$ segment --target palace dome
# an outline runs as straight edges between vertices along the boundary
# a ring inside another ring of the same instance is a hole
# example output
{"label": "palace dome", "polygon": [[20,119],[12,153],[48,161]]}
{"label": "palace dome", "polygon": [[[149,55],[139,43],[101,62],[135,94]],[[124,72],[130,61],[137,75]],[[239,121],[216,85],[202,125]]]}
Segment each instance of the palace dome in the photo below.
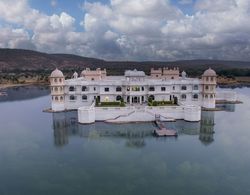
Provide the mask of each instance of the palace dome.
{"label": "palace dome", "polygon": [[62,72],[61,70],[60,72],[60,70],[56,68],[51,74],[50,77],[64,77],[64,76]]}
{"label": "palace dome", "polygon": [[216,72],[212,69],[210,68],[205,71],[204,72],[202,76],[216,76]]}
{"label": "palace dome", "polygon": [[144,77],[145,75],[146,74],[142,71],[138,71],[135,69],[133,70],[126,70],[125,72],[125,76],[128,77]]}

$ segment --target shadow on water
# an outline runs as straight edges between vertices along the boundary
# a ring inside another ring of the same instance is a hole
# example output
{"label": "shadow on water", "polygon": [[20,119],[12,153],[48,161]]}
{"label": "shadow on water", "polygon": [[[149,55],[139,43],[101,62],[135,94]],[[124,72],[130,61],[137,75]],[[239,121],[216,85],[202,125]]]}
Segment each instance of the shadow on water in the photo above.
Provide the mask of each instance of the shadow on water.
{"label": "shadow on water", "polygon": [[[54,141],[55,146],[63,146],[68,144],[70,137],[76,136],[83,137],[90,139],[98,139],[104,137],[113,137],[126,138],[126,147],[140,148],[145,146],[146,142],[145,138],[152,138],[152,132],[155,127],[153,123],[144,123],[122,124],[113,124],[98,122],[88,125],[82,125],[77,122],[77,112],[63,112],[59,113],[52,113],[53,119]],[[214,139],[214,121],[215,113],[212,111],[203,111],[201,117],[201,122],[187,122],[183,120],[178,120],[175,122],[167,122],[163,123],[169,128],[174,129],[178,131],[179,136],[189,135],[193,136],[197,136],[202,144],[207,145],[213,143]],[[228,106],[223,106],[224,110],[231,112],[235,110],[233,105]],[[155,138],[158,140],[176,140],[179,138],[167,138]]]}

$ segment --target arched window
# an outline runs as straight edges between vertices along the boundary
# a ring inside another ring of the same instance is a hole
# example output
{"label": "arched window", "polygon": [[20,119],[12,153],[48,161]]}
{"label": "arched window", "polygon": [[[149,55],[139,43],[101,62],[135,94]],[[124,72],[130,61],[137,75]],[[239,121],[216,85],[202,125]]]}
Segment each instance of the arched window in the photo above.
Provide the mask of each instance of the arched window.
{"label": "arched window", "polygon": [[76,100],[76,97],[73,95],[71,95],[70,98],[70,100]]}
{"label": "arched window", "polygon": [[74,86],[70,86],[69,89],[69,91],[75,91],[75,87]]}
{"label": "arched window", "polygon": [[58,88],[56,86],[55,89],[56,93],[58,90]]}
{"label": "arched window", "polygon": [[96,79],[92,78],[90,79],[93,81]]}
{"label": "arched window", "polygon": [[149,89],[149,91],[155,91],[155,88],[152,86],[150,86]]}
{"label": "arched window", "polygon": [[186,98],[186,94],[182,94],[181,97],[184,101]]}
{"label": "arched window", "polygon": [[155,99],[154,95],[151,95],[147,98],[153,100]]}
{"label": "arched window", "polygon": [[116,88],[116,92],[121,92],[122,90],[123,89],[119,86],[117,87]]}
{"label": "arched window", "polygon": [[208,90],[209,88],[208,84],[207,86],[206,84],[205,89]]}
{"label": "arched window", "polygon": [[187,86],[183,85],[182,87],[181,85],[181,90],[187,90]]}
{"label": "arched window", "polygon": [[62,82],[62,79],[60,77],[59,82]]}
{"label": "arched window", "polygon": [[198,90],[198,85],[194,85],[193,88],[193,90]]}
{"label": "arched window", "polygon": [[82,86],[82,91],[87,91],[87,87],[86,86]]}
{"label": "arched window", "polygon": [[55,77],[54,82],[57,82],[57,79]]}
{"label": "arched window", "polygon": [[144,87],[142,85],[141,90],[144,91]]}
{"label": "arched window", "polygon": [[213,98],[214,97],[212,93],[210,96],[210,98]]}
{"label": "arched window", "polygon": [[63,101],[63,97],[61,95],[60,100]]}
{"label": "arched window", "polygon": [[174,85],[172,89],[175,90],[175,86]]}
{"label": "arched window", "polygon": [[194,94],[193,97],[193,99],[198,99],[198,94]]}
{"label": "arched window", "polygon": [[116,101],[119,101],[123,98],[121,96],[117,96],[116,99]]}
{"label": "arched window", "polygon": [[172,79],[174,79],[173,75],[171,78]]}
{"label": "arched window", "polygon": [[58,101],[58,97],[56,95],[55,100]]}
{"label": "arched window", "polygon": [[85,95],[83,95],[82,98],[82,100],[86,101],[87,100],[87,96]]}

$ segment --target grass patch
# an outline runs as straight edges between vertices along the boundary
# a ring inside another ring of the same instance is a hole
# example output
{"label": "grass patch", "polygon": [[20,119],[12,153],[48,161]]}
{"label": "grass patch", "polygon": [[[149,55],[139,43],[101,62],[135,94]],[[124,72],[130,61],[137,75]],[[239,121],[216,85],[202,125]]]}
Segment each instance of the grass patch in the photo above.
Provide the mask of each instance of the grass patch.
{"label": "grass patch", "polygon": [[148,106],[169,106],[178,105],[176,104],[172,101],[150,101],[149,103],[148,101]]}

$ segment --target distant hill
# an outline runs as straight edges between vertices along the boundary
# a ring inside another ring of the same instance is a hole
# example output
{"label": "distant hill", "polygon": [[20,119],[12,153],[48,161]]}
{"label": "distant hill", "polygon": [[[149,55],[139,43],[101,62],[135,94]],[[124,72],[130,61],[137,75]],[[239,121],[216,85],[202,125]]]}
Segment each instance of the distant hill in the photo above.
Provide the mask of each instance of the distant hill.
{"label": "distant hill", "polygon": [[231,61],[209,60],[204,60],[200,59],[196,60],[187,60],[167,62],[161,61],[144,61],[140,62],[136,61],[107,61],[99,59],[93,58],[83,57],[75,55],[67,54],[50,54],[33,51],[29,50],[15,49],[0,49],[0,71],[4,72],[19,71],[17,72],[28,71],[50,71],[57,67],[67,72],[71,72],[75,70],[79,71],[87,67],[94,68],[100,67],[101,68],[106,68],[109,74],[123,74],[124,70],[129,69],[135,69],[143,70],[148,74],[151,67],[155,68],[168,66],[169,67],[174,67],[178,66],[182,70],[184,70],[193,75],[200,75],[205,69],[209,67],[213,68],[217,71],[227,72],[227,70],[233,71],[234,70],[243,70],[250,69],[250,62],[242,61]]}

